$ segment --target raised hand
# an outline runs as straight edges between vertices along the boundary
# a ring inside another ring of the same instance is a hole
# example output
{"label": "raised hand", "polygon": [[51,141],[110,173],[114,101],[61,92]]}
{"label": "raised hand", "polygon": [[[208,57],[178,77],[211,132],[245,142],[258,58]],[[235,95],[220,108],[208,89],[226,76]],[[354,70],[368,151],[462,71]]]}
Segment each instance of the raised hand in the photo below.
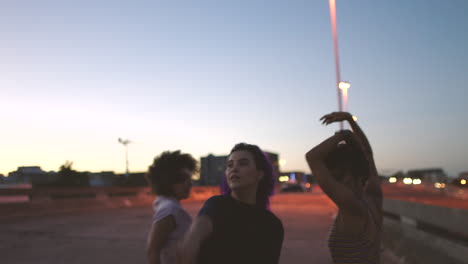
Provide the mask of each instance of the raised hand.
{"label": "raised hand", "polygon": [[321,123],[326,125],[336,122],[344,121],[348,121],[352,119],[352,115],[350,113],[346,112],[332,112],[332,113],[325,115],[321,118],[319,119],[323,122]]}

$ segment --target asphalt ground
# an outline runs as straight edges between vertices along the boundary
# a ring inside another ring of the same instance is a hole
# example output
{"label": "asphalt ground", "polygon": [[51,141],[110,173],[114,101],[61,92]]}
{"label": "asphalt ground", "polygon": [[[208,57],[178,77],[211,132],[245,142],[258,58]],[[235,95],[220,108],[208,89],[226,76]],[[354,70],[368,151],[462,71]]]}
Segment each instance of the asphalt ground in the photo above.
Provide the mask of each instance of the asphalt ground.
{"label": "asphalt ground", "polygon": [[[147,234],[151,223],[152,209],[147,206],[141,207],[96,209],[89,211],[82,210],[52,215],[0,219],[0,255],[2,264],[46,264],[110,263],[114,264],[135,263],[146,263],[145,249]],[[336,207],[319,189],[309,193],[300,193],[280,194],[273,197],[272,202],[272,211],[282,220],[285,230],[285,239],[283,245],[280,262],[285,264],[306,263],[313,263],[322,264],[332,263],[327,246],[327,238],[331,224],[336,213]],[[189,201],[182,204],[190,214],[195,215],[202,205],[203,201]],[[384,252],[383,263],[396,263],[389,252]]]}

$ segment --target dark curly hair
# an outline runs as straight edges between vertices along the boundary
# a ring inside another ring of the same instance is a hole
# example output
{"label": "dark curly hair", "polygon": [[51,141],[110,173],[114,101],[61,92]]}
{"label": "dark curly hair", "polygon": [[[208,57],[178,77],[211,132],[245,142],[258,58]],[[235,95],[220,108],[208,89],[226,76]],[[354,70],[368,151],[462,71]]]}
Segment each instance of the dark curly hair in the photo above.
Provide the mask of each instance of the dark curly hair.
{"label": "dark curly hair", "polygon": [[[332,170],[333,177],[339,181],[343,179],[345,172],[350,172],[354,179],[359,181],[364,185],[369,176],[369,163],[365,155],[360,148],[356,144],[358,143],[347,141],[346,143],[342,143],[338,144],[336,148],[331,152],[328,155],[325,159],[325,163],[328,169]],[[333,171],[338,171],[341,173],[333,173]]]}
{"label": "dark curly hair", "polygon": [[185,180],[185,176],[181,172],[182,169],[187,169],[193,172],[197,171],[197,161],[189,154],[183,153],[179,150],[171,152],[166,151],[154,158],[153,164],[149,166],[149,169],[146,175],[149,184],[156,195],[174,196],[172,185],[183,182]]}
{"label": "dark curly hair", "polygon": [[[256,200],[256,204],[261,207],[267,209],[269,208],[269,197],[273,194],[276,178],[270,159],[268,157],[258,146],[245,143],[240,143],[235,145],[232,149],[230,153],[231,154],[236,151],[241,151],[241,150],[250,152],[253,156],[257,170],[262,170],[264,174],[257,187]],[[232,192],[227,183],[226,177],[224,177],[221,186],[221,191],[223,195],[228,195]]]}

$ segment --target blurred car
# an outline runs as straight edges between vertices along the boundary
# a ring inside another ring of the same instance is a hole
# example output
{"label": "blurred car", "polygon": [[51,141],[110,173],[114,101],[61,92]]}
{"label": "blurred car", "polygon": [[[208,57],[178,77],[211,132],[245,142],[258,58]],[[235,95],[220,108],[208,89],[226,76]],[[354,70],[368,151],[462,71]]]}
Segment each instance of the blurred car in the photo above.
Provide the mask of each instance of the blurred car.
{"label": "blurred car", "polygon": [[307,192],[311,191],[311,185],[308,183],[304,184],[294,183],[286,183],[281,186],[280,192]]}

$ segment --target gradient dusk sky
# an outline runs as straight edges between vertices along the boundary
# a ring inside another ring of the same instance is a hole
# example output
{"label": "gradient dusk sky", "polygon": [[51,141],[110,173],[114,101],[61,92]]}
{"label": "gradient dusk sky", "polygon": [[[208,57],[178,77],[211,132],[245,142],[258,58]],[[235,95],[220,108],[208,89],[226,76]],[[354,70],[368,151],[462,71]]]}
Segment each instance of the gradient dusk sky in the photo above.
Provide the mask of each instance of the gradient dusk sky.
{"label": "gradient dusk sky", "polygon": [[[328,0],[174,0],[154,1],[80,0],[2,0],[0,4],[0,118],[2,125],[0,140],[0,173],[7,174],[20,166],[41,166],[45,171],[56,170],[68,160],[74,162],[74,168],[81,171],[125,170],[125,150],[116,140],[120,137],[135,141],[129,147],[130,171],[145,171],[156,155],[165,150],[181,149],[198,157],[210,154],[226,154],[236,142],[253,143],[268,151],[276,152],[288,163],[281,169],[308,171],[304,153],[337,130],[337,125],[323,127],[318,120],[322,115],[337,109],[334,62]],[[382,1],[360,0],[337,0],[338,29],[342,79],[351,82],[349,108],[369,137],[381,172],[441,166],[451,177],[468,168],[468,0],[400,0]]]}

